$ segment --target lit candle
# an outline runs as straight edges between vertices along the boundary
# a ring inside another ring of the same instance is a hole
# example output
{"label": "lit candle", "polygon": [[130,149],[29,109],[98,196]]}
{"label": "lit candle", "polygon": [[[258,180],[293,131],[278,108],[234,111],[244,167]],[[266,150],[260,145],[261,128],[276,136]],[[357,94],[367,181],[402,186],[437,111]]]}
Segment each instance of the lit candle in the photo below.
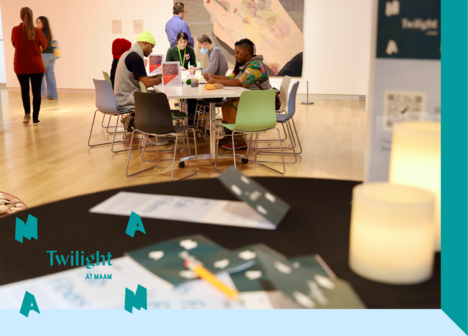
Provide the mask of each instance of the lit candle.
{"label": "lit candle", "polygon": [[432,273],[434,253],[433,248],[434,233],[433,229],[434,195],[426,190],[409,186],[383,182],[379,183],[362,184],[354,188],[353,193],[350,239],[350,248],[349,263],[352,270],[363,277],[376,281],[393,284],[413,284],[422,282],[430,278]]}
{"label": "lit candle", "polygon": [[434,193],[435,197],[435,211],[434,220],[435,240],[434,247],[436,251],[440,251],[441,247],[441,126],[440,122],[405,122],[396,124],[395,123],[393,135],[391,155],[389,181],[393,183],[410,185],[428,190]]}
{"label": "lit candle", "polygon": [[184,83],[187,79],[187,74],[181,74],[181,78]]}

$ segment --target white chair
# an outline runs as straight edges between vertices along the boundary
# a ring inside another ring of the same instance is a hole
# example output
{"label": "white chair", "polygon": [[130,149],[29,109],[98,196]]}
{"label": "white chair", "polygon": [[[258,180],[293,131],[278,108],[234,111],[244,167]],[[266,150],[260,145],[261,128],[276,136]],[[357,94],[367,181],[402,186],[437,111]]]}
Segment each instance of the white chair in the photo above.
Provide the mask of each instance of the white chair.
{"label": "white chair", "polygon": [[281,113],[286,112],[286,109],[288,105],[288,94],[291,77],[287,76],[285,76],[282,81],[280,88],[280,95],[281,105],[279,109],[278,108],[277,113]]}

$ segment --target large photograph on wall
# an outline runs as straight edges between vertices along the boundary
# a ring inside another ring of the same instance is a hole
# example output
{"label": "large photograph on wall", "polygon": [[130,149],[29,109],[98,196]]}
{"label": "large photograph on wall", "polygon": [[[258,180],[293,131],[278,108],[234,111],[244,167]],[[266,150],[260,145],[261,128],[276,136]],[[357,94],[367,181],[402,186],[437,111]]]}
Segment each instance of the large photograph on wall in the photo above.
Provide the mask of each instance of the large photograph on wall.
{"label": "large photograph on wall", "polygon": [[[301,77],[303,61],[303,30],[304,0],[183,0],[187,12],[184,19],[187,23],[195,41],[198,36],[205,34],[212,37],[214,43],[224,50],[228,59],[230,69],[234,68],[235,63],[234,52],[234,43],[243,38],[249,38],[256,44],[257,54],[263,55],[270,76],[284,76]],[[197,59],[204,59],[196,47]]]}

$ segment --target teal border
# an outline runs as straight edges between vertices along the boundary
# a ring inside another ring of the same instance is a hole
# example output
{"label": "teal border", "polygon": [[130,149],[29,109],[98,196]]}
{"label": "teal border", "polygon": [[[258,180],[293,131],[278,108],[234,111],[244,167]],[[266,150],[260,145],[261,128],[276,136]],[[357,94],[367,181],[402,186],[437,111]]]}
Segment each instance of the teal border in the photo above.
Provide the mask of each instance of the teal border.
{"label": "teal border", "polygon": [[468,11],[467,0],[442,0],[442,40],[441,44],[442,52],[442,103],[442,168],[442,268],[441,305],[442,309],[464,332],[468,334],[468,300],[467,241],[468,237],[467,196],[467,149],[468,140],[467,135],[467,97],[468,93],[467,80],[467,42],[468,36],[467,17]]}

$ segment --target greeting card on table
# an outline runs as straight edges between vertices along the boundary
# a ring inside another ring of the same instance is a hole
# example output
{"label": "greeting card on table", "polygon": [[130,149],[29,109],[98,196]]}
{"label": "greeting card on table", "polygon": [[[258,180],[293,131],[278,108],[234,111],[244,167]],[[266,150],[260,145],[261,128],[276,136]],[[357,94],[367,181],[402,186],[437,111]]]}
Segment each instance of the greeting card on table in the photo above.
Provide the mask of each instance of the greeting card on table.
{"label": "greeting card on table", "polygon": [[228,272],[235,272],[250,267],[253,263],[252,261],[243,259],[230,251],[223,248],[205,237],[201,235],[192,235],[162,242],[138,249],[127,253],[130,257],[151,272],[160,278],[173,285],[179,285],[190,280],[198,278],[196,274],[184,266],[185,259],[194,259],[201,263],[208,270],[213,273]]}
{"label": "greeting card on table", "polygon": [[241,201],[219,200],[191,197],[124,192],[120,192],[92,208],[89,212],[114,215],[130,216],[133,211],[143,218],[152,218],[162,220],[169,220],[211,224],[246,227],[272,230],[276,229],[290,208],[288,204],[256,182],[233,168],[229,168],[219,176],[220,181]]}
{"label": "greeting card on table", "polygon": [[160,54],[151,54],[149,57],[149,75],[152,76],[163,73],[162,72],[162,66],[164,55]]}
{"label": "greeting card on table", "polygon": [[164,86],[169,85],[180,85],[182,84],[180,67],[180,63],[178,62],[163,62],[162,65],[162,70],[163,84]]}

